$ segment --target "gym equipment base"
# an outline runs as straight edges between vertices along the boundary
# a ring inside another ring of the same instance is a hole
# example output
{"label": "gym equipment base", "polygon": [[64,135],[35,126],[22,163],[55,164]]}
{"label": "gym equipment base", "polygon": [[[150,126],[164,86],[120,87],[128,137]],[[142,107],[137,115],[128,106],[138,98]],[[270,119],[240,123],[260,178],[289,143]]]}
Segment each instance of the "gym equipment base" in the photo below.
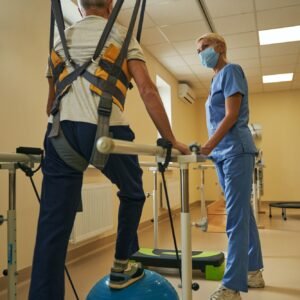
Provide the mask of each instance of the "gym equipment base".
{"label": "gym equipment base", "polygon": [[[192,266],[193,270],[199,270],[204,273],[207,280],[221,280],[223,276],[224,272],[224,262],[225,260],[224,253],[220,252],[204,251],[192,251]],[[178,268],[178,262],[177,262],[175,250],[146,248],[142,248],[134,254],[131,259],[142,263],[146,267],[171,268]],[[181,263],[181,253],[179,250],[179,259]]]}
{"label": "gym equipment base", "polygon": [[282,217],[286,222],[287,218],[286,209],[300,209],[300,202],[292,201],[294,202],[278,202],[270,203],[269,206],[269,218],[272,218],[272,214],[271,209],[272,207],[281,208],[282,210]]}

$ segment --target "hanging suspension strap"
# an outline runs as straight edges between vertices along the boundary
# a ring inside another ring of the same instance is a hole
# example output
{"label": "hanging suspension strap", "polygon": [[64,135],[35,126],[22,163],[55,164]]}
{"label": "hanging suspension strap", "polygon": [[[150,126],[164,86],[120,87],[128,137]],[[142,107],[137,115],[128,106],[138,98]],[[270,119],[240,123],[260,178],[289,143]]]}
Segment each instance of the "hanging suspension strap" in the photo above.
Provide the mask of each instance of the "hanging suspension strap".
{"label": "hanging suspension strap", "polygon": [[[98,123],[97,130],[95,138],[93,150],[91,158],[90,163],[100,169],[103,169],[108,158],[108,155],[102,154],[97,150],[96,144],[99,138],[103,136],[109,136],[109,122],[111,114],[113,102],[113,96],[109,87],[109,85],[116,86],[118,80],[123,72],[122,67],[124,62],[127,64],[126,58],[127,56],[129,46],[134,28],[140,5],[140,0],[137,0],[133,11],[127,34],[119,54],[114,64],[107,65],[108,69],[107,69],[109,76],[104,84],[98,107]],[[104,66],[100,60],[99,66],[103,68]],[[126,86],[128,88],[130,82],[129,80]]]}
{"label": "hanging suspension strap", "polygon": [[146,7],[146,0],[143,0],[141,8],[140,16],[139,21],[138,27],[137,34],[136,38],[139,43],[141,42],[141,36],[143,27],[145,11]]}
{"label": "hanging suspension strap", "polygon": [[61,4],[60,0],[51,0],[52,11],[56,22],[60,37],[64,52],[65,53],[66,61],[70,63],[75,67],[73,64],[67,45],[65,34],[64,32],[65,28],[64,20],[62,10]]}
{"label": "hanging suspension strap", "polygon": [[55,21],[52,8],[51,7],[50,20],[50,28],[49,45],[49,53],[50,55],[53,48],[54,40]]}

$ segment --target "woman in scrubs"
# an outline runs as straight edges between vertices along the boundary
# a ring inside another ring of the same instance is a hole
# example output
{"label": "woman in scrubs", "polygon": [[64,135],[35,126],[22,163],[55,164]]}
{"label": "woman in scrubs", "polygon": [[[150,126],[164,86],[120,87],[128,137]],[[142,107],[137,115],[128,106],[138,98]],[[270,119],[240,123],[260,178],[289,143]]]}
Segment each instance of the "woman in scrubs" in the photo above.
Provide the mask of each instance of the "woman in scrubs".
{"label": "woman in scrubs", "polygon": [[240,65],[228,63],[226,56],[226,43],[223,37],[215,33],[207,33],[196,40],[197,50],[202,65],[212,69],[214,73],[208,98],[206,102],[206,119],[209,138],[201,150],[202,154],[209,155],[215,164],[220,184],[223,190],[226,200],[227,223],[226,228],[228,239],[228,254],[225,273],[221,285],[217,291],[211,295],[210,300],[236,300],[241,299],[240,292],[247,292],[249,287],[264,287],[264,282],[261,271],[263,267],[261,248],[257,227],[250,202],[251,198],[252,180],[255,156],[257,152],[248,125],[249,116],[247,79]]}

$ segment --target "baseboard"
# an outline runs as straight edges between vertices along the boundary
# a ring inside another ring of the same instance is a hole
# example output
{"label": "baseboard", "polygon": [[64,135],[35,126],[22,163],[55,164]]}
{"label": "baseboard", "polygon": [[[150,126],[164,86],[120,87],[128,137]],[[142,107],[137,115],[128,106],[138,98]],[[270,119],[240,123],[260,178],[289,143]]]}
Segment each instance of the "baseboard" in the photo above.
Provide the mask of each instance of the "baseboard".
{"label": "baseboard", "polygon": [[[18,277],[17,282],[18,280],[18,285],[23,283],[29,280],[31,273],[31,266],[26,268],[25,268],[18,271]],[[7,289],[8,283],[8,277],[6,277],[2,276],[1,278],[0,276],[0,294]]]}
{"label": "baseboard", "polygon": [[262,200],[259,202],[267,204],[271,203],[280,202],[297,202],[299,201],[300,203],[300,200],[288,200],[284,199],[286,200]]}

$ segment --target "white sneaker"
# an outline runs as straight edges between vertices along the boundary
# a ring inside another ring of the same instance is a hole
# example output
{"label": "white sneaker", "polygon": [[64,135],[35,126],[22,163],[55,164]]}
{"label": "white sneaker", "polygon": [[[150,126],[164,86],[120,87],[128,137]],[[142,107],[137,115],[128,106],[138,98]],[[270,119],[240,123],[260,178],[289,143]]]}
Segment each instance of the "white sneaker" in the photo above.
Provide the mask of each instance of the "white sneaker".
{"label": "white sneaker", "polygon": [[262,271],[258,270],[259,271],[248,272],[248,287],[251,288],[263,288],[265,287],[265,283],[262,275]]}
{"label": "white sneaker", "polygon": [[210,300],[241,300],[241,297],[239,292],[234,290],[229,289],[222,285],[218,288],[218,290],[213,293],[210,298]]}

